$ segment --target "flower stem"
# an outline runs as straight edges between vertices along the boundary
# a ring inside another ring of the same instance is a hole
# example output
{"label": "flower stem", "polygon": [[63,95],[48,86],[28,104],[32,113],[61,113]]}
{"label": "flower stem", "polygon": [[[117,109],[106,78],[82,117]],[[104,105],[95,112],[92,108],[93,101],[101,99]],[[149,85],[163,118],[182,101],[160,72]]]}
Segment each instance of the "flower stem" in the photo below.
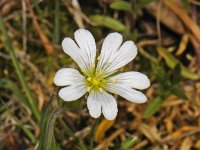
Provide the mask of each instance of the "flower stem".
{"label": "flower stem", "polygon": [[101,117],[100,117],[96,119],[92,127],[90,135],[91,138],[90,143],[90,149],[93,150],[94,138],[94,134],[98,125],[100,121]]}

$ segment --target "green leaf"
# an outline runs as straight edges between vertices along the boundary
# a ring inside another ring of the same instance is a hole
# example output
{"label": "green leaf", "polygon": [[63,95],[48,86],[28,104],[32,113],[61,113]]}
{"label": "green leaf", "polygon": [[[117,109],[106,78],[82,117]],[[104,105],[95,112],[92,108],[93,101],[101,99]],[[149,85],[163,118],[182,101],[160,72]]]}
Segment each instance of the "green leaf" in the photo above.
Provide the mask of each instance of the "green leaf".
{"label": "green leaf", "polygon": [[161,106],[165,99],[163,99],[163,98],[159,96],[160,97],[157,97],[148,105],[143,114],[143,118],[145,118],[145,119],[151,116],[157,112]]}
{"label": "green leaf", "polygon": [[155,0],[142,0],[138,1],[138,3],[136,5],[136,10],[140,10],[141,9],[151,2]]}
{"label": "green leaf", "polygon": [[181,74],[181,68],[180,64],[176,64],[176,65],[173,70],[173,74],[171,82],[172,84],[172,86],[177,85],[181,80],[182,79]]}
{"label": "green leaf", "polygon": [[[55,150],[59,149],[59,148],[56,143],[54,133],[54,125],[61,111],[61,108],[60,107],[56,107],[50,115],[46,124],[46,130],[42,132],[45,132],[44,143],[43,148],[44,146],[44,150]],[[41,150],[43,150],[42,148]]]}
{"label": "green leaf", "polygon": [[121,143],[121,150],[129,150],[137,141],[137,137],[130,137],[128,138],[124,141]]}
{"label": "green leaf", "polygon": [[170,68],[174,68],[177,64],[180,64],[181,68],[181,75],[186,78],[193,80],[195,80],[200,79],[200,76],[199,75],[192,72],[187,68],[181,64],[182,63],[178,61],[180,60],[178,60],[169,52],[165,49],[161,47],[158,47],[157,50],[161,57],[163,57],[166,63]]}
{"label": "green leaf", "polygon": [[51,105],[54,99],[54,96],[51,96],[51,97],[47,104],[46,103],[44,114],[43,112],[40,126],[41,124],[41,133],[40,137],[38,150],[45,150],[50,149],[55,150],[59,150],[60,148],[56,143],[54,135],[54,124],[61,110],[57,107],[49,116],[49,110],[50,112]]}
{"label": "green leaf", "polygon": [[53,94],[50,99],[46,105],[45,108],[44,112],[42,114],[40,126],[41,128],[40,140],[38,150],[40,150],[44,149],[45,135],[46,128],[47,124],[47,120],[49,111],[50,111],[51,105],[54,99],[54,98]]}
{"label": "green leaf", "polygon": [[173,87],[171,91],[172,93],[173,94],[179,98],[183,100],[188,100],[188,98],[179,87],[175,87],[174,89]]}
{"label": "green leaf", "polygon": [[104,26],[113,30],[121,32],[125,31],[126,29],[125,25],[123,24],[119,21],[108,16],[98,15],[93,15],[89,17],[92,18],[90,19],[100,25]]}
{"label": "green leaf", "polygon": [[156,77],[156,79],[160,85],[162,91],[163,89],[164,91],[170,87],[170,81],[168,76],[167,75],[166,70],[165,72],[164,68],[160,62],[159,64],[157,63],[151,62],[151,64],[152,70]]}
{"label": "green leaf", "polygon": [[55,143],[54,129],[54,125],[61,111],[61,109],[58,105],[58,107],[54,108],[53,112],[51,113],[47,122],[47,124],[45,132],[45,136],[44,149],[47,150],[56,150],[58,148]]}
{"label": "green leaf", "polygon": [[110,8],[117,10],[120,10],[127,11],[131,12],[132,8],[131,10],[131,4],[125,1],[117,1],[113,2],[110,6]]}

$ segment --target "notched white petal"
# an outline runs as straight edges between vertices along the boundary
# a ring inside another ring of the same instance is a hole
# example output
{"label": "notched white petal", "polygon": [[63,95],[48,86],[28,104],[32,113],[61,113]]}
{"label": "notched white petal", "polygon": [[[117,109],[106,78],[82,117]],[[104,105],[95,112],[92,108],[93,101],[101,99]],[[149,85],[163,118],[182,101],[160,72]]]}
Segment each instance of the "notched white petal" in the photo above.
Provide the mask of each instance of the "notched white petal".
{"label": "notched white petal", "polygon": [[123,37],[122,39],[122,35],[116,32],[112,33],[110,33],[105,39],[102,45],[101,53],[100,56],[98,64],[98,68],[102,69],[101,70],[105,69],[106,65],[109,61],[112,56],[119,48],[122,43]]}
{"label": "notched white petal", "polygon": [[92,34],[87,30],[83,29],[81,29],[77,30],[74,34],[74,37],[81,50],[81,52],[84,56],[85,60],[87,60],[87,64],[89,69],[92,69],[94,62],[95,64],[96,50],[96,45],[95,40]]}
{"label": "notched white petal", "polygon": [[112,63],[108,66],[110,67],[107,67],[106,71],[110,76],[110,72],[111,73],[124,66],[133,60],[136,56],[138,51],[136,45],[135,46],[134,42],[130,41],[126,41],[120,48],[113,56],[109,63]]}
{"label": "notched white petal", "polygon": [[79,66],[80,68],[84,68],[86,70],[88,69],[86,64],[86,60],[84,59],[84,55],[81,55],[81,53],[80,49],[74,41],[70,38],[64,38],[64,40],[62,42],[62,47],[65,53],[69,55]]}
{"label": "notched white petal", "polygon": [[122,85],[116,85],[111,83],[110,82],[109,87],[106,88],[106,90],[112,93],[116,93],[122,97],[128,100],[128,101],[140,104],[141,103],[145,103],[147,101],[147,97],[141,92]]}
{"label": "notched white petal", "polygon": [[102,103],[102,112],[104,116],[107,120],[114,120],[116,117],[118,112],[117,103],[115,99],[112,95],[107,93],[108,92],[103,92],[102,94],[103,98]]}
{"label": "notched white petal", "polygon": [[68,86],[61,89],[60,90],[58,94],[60,97],[61,98],[65,101],[73,101],[78,99],[83,96],[86,92],[86,88],[87,89],[85,85],[71,85],[73,86]]}
{"label": "notched white petal", "polygon": [[129,72],[121,73],[115,76],[109,78],[110,83],[111,82],[115,81],[116,84],[121,85],[119,84],[126,86],[137,89],[145,89],[149,87],[150,85],[150,81],[146,75],[139,72],[136,72],[133,71]]}
{"label": "notched white petal", "polygon": [[78,70],[70,68],[65,68],[61,69],[55,74],[54,79],[54,83],[58,86],[65,86],[69,85],[82,84],[84,83],[84,77],[80,74]]}
{"label": "notched white petal", "polygon": [[93,92],[95,91],[91,91],[88,97],[87,101],[87,105],[89,112],[92,117],[97,118],[101,115],[101,104],[102,102],[101,95],[98,93]]}
{"label": "notched white petal", "polygon": [[104,91],[100,93],[101,92],[97,92],[91,91],[87,100],[87,105],[89,112],[92,117],[97,118],[101,115],[101,111],[103,113],[104,117],[108,120],[112,120],[116,118],[118,110],[117,105],[117,103],[113,96]]}

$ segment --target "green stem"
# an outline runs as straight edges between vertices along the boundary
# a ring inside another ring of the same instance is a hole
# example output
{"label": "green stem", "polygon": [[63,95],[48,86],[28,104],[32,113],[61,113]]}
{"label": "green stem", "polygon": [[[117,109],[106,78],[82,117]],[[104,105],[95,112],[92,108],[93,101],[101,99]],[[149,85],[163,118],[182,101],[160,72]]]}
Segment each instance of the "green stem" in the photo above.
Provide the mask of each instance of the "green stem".
{"label": "green stem", "polygon": [[40,113],[38,108],[34,100],[30,90],[25,80],[24,76],[20,67],[13,49],[11,41],[3,24],[3,22],[1,16],[0,17],[0,29],[2,30],[3,36],[4,37],[3,41],[5,44],[6,50],[8,51],[11,58],[16,72],[20,82],[27,97],[29,106],[35,117],[39,122],[40,120]]}
{"label": "green stem", "polygon": [[156,58],[152,56],[143,49],[142,47],[138,46],[139,52],[145,57],[153,62],[157,63],[157,62]]}
{"label": "green stem", "polygon": [[100,118],[102,117],[100,117],[96,119],[92,127],[90,135],[91,138],[90,143],[90,149],[93,150],[94,136],[94,134],[98,125],[100,121]]}

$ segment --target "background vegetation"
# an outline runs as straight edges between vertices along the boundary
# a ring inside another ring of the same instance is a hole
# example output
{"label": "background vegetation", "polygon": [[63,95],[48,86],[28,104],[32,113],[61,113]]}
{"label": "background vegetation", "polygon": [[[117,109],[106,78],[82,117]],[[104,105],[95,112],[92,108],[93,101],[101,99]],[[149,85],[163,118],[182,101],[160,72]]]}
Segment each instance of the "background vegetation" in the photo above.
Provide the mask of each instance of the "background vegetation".
{"label": "background vegetation", "polygon": [[[200,149],[200,27],[200,2],[196,0],[120,0],[14,0],[0,0],[0,123],[0,149],[4,150],[41,149],[65,149],[70,150],[87,149],[115,149],[130,150],[143,149],[159,150],[178,149],[183,150]],[[108,121],[102,117],[96,121],[89,116],[84,97],[75,102],[66,103],[59,99],[57,92],[58,88],[53,85],[53,78],[56,71],[62,67],[77,67],[70,57],[64,54],[60,46],[63,38],[68,36],[73,38],[73,32],[79,28],[86,28],[92,32],[100,50],[103,39],[108,33],[116,31],[122,33],[125,40],[133,40],[137,45],[139,53],[135,60],[121,70],[136,70],[145,73],[151,80],[151,87],[144,91],[148,97],[148,102],[142,105],[134,104],[117,97],[119,110],[116,120]]]}

